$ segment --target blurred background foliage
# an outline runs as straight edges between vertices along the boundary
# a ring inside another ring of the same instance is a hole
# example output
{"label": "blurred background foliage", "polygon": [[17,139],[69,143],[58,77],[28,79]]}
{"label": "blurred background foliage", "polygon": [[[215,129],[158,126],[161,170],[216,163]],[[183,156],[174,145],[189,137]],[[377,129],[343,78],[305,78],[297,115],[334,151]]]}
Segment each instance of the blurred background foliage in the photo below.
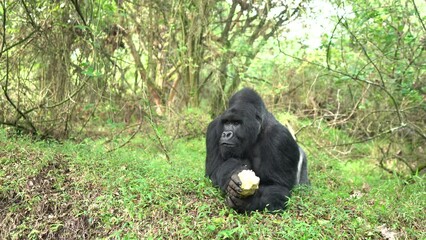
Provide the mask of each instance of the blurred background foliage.
{"label": "blurred background foliage", "polygon": [[[113,138],[122,134],[133,136],[138,133],[157,136],[163,149],[168,149],[161,141],[160,132],[164,130],[173,138],[202,136],[211,118],[223,110],[230,95],[243,86],[253,87],[261,93],[272,112],[289,112],[297,116],[346,131],[351,138],[342,142],[324,143],[318,135],[318,148],[332,149],[341,154],[359,154],[356,143],[370,141],[374,143],[373,155],[381,168],[398,175],[413,174],[426,169],[426,16],[426,3],[419,0],[294,1],[202,0],[114,0],[81,1],[31,0],[25,1],[5,0],[0,2],[0,124],[15,134],[29,134],[42,138],[67,139],[81,139],[99,136]],[[297,127],[296,131],[309,131],[315,123]]]}

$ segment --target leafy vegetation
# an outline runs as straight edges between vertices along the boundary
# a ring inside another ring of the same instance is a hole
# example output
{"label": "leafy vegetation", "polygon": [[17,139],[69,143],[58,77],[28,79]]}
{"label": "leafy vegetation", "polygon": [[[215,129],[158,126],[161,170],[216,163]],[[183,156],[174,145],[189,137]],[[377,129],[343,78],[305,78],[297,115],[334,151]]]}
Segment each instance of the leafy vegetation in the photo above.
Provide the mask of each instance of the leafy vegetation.
{"label": "leafy vegetation", "polygon": [[0,125],[14,127],[18,133],[31,134],[43,138],[66,139],[91,137],[107,125],[113,125],[122,132],[133,134],[150,127],[163,118],[180,119],[179,112],[197,108],[214,116],[223,109],[229,96],[242,85],[254,87],[262,92],[270,105],[345,130],[358,142],[377,140],[377,159],[383,169],[402,176],[415,174],[426,170],[424,145],[426,141],[425,70],[425,3],[417,0],[357,1],[353,2],[339,1],[213,1],[209,0],[173,1],[49,1],[19,1],[5,0],[0,4],[0,75],[2,91],[0,97]]}
{"label": "leafy vegetation", "polygon": [[[424,239],[426,218],[423,207],[426,203],[425,178],[418,176],[412,177],[408,182],[395,178],[380,170],[367,155],[362,159],[348,159],[343,161],[334,155],[317,149],[312,137],[321,132],[322,141],[333,141],[337,138],[346,138],[341,132],[331,129],[302,131],[300,138],[309,152],[311,187],[296,189],[285,212],[275,214],[256,212],[249,215],[238,214],[224,205],[224,197],[204,176],[204,165],[205,151],[203,138],[179,139],[169,145],[170,163],[154,139],[137,138],[125,147],[108,153],[103,140],[87,140],[77,143],[67,141],[63,143],[34,141],[27,138],[10,138],[4,131],[0,132],[1,193],[0,220],[0,238],[23,238],[37,239],[42,238],[123,238],[243,238],[247,239],[272,238],[294,239],[335,238],[337,232],[340,238],[387,238],[388,234],[410,239]],[[372,145],[362,144],[360,148],[369,149]],[[163,134],[164,141],[174,141]]]}
{"label": "leafy vegetation", "polygon": [[[0,239],[139,238],[173,238],[324,239],[333,238],[364,239],[387,238],[425,239],[426,107],[426,2],[417,0],[294,1],[198,0],[55,1],[37,0],[25,1],[3,0],[0,6]],[[296,190],[286,212],[275,214],[257,212],[250,215],[240,215],[225,207],[222,195],[204,177],[204,134],[209,120],[223,110],[230,95],[241,86],[253,87],[261,94],[269,108],[284,123],[293,127],[299,141],[309,154],[312,188]]]}

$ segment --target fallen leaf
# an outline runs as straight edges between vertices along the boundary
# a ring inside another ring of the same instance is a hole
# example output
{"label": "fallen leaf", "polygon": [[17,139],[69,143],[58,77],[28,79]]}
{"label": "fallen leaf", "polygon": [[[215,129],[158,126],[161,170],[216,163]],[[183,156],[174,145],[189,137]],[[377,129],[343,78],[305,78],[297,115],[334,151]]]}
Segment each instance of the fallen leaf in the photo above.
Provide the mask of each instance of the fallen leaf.
{"label": "fallen leaf", "polygon": [[391,240],[396,240],[397,238],[398,233],[394,231],[385,226],[387,225],[384,224],[378,227],[377,226],[377,230],[379,230],[381,234],[384,239]]}

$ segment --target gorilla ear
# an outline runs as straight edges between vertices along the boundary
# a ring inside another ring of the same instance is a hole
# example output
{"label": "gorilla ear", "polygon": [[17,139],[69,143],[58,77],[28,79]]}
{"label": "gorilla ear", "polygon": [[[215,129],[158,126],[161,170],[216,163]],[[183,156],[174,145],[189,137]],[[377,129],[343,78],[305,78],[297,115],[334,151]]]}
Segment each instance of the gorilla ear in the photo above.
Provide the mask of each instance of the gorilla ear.
{"label": "gorilla ear", "polygon": [[263,121],[262,117],[258,114],[257,113],[255,117],[256,119],[259,123],[259,127],[258,132],[259,133],[262,131]]}
{"label": "gorilla ear", "polygon": [[256,114],[255,117],[257,121],[259,121],[260,124],[262,124],[263,120],[262,122],[262,117],[258,114]]}

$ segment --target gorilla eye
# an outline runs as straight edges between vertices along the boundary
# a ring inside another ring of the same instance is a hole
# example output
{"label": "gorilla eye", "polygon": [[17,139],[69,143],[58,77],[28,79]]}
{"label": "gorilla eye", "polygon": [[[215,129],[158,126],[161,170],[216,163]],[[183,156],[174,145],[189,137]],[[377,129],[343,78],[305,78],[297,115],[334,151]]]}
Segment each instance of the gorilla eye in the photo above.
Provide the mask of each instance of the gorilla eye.
{"label": "gorilla eye", "polygon": [[243,122],[240,120],[223,120],[223,124],[238,125],[239,125]]}

